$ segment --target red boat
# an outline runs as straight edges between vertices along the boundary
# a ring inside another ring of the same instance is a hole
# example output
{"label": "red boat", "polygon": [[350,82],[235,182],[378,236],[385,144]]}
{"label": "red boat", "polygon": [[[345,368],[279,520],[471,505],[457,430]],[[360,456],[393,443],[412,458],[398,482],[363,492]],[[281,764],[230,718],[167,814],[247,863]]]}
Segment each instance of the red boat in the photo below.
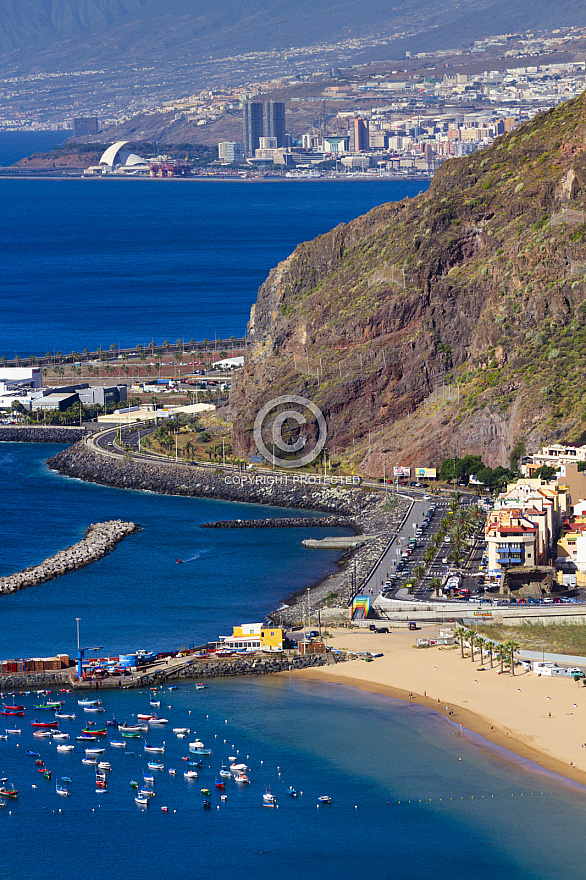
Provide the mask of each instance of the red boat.
{"label": "red boat", "polygon": [[99,729],[93,728],[95,727],[89,727],[84,728],[82,732],[93,736],[104,736],[108,734],[107,728]]}
{"label": "red boat", "polygon": [[4,716],[13,717],[20,716],[24,716],[24,710],[22,711],[13,711],[3,710],[0,714],[0,715]]}
{"label": "red boat", "polygon": [[45,728],[58,729],[59,721],[49,722],[39,722],[36,718],[35,721],[31,721],[31,726],[38,728]]}
{"label": "red boat", "polygon": [[4,710],[8,712],[9,711],[13,711],[24,712],[25,706],[23,705],[15,705],[11,706],[4,704]]}

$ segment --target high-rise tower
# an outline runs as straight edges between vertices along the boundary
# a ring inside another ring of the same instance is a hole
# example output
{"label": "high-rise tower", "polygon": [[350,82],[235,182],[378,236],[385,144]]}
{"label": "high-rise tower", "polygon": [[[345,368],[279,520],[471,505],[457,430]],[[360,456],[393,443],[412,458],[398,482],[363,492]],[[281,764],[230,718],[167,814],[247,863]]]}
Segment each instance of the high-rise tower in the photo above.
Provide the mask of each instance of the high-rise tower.
{"label": "high-rise tower", "polygon": [[277,148],[283,148],[286,146],[285,141],[285,105],[283,102],[269,101],[264,104],[264,120],[263,133],[265,137],[273,137],[277,139]]}
{"label": "high-rise tower", "polygon": [[259,140],[263,135],[263,105],[259,102],[245,102],[243,109],[243,137],[246,156],[254,156],[256,150],[259,146]]}

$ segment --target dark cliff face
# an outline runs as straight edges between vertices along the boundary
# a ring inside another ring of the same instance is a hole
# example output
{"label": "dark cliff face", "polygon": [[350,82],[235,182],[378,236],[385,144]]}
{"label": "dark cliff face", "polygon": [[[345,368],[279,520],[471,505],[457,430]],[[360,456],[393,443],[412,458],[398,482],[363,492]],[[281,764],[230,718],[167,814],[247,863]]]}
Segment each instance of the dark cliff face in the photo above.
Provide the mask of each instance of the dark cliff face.
{"label": "dark cliff face", "polygon": [[251,343],[245,369],[233,387],[230,404],[235,420],[235,441],[242,454],[253,452],[252,423],[262,404],[281,393],[296,393],[312,399],[326,415],[329,448],[373,475],[394,464],[431,465],[452,454],[481,453],[489,464],[506,463],[511,449],[521,441],[531,445],[550,438],[578,439],[586,425],[581,359],[586,352],[585,300],[586,258],[585,190],[586,186],[586,120],[584,96],[545,113],[467,159],[447,161],[437,173],[428,192],[410,200],[385,205],[300,247],[271,273],[259,291],[249,324]]}

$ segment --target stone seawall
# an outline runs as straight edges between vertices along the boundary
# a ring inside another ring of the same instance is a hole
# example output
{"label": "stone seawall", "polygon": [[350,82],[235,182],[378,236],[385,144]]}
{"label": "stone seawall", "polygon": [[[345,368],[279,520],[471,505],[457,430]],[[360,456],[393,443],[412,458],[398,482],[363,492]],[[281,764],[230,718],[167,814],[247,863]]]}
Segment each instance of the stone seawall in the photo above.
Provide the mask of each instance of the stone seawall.
{"label": "stone seawall", "polygon": [[173,674],[168,678],[188,678],[197,679],[249,675],[262,675],[311,667],[328,665],[330,655],[322,654],[314,654],[303,656],[269,656],[261,658],[244,658],[228,659],[210,662],[198,661],[188,664],[179,671]]}
{"label": "stone seawall", "polygon": [[87,431],[82,428],[73,427],[51,426],[44,427],[38,426],[0,426],[0,442],[52,443],[65,443],[69,444],[74,443],[80,440],[86,435]]}
{"label": "stone seawall", "polygon": [[354,521],[347,517],[328,516],[330,517],[302,517],[296,518],[286,517],[278,519],[224,520],[201,524],[200,528],[221,529],[274,528],[343,527],[359,530],[359,526]]}
{"label": "stone seawall", "polygon": [[344,516],[361,514],[377,506],[380,500],[375,493],[370,494],[349,486],[294,483],[288,475],[259,475],[241,480],[239,476],[201,468],[140,460],[126,460],[97,454],[84,443],[78,443],[48,459],[48,465],[59,473],[84,480],[118,488],[145,490],[162,494],[179,495],[320,511]]}
{"label": "stone seawall", "polygon": [[84,538],[76,544],[59,552],[38,565],[27,568],[18,573],[0,578],[0,593],[11,593],[31,586],[38,585],[86,566],[102,558],[113,549],[122,538],[138,530],[135,523],[113,520],[102,523],[93,524],[89,527]]}

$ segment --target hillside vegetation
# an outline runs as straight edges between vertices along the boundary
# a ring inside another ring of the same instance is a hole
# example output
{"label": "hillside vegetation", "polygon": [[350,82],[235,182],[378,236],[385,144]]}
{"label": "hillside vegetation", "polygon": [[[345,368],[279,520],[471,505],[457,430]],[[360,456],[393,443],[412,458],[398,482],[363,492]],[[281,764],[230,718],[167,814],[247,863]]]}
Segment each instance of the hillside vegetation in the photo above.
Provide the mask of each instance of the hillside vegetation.
{"label": "hillside vegetation", "polygon": [[469,158],[447,161],[436,174],[428,191],[414,199],[385,205],[300,247],[273,271],[259,292],[249,326],[252,343],[246,368],[233,389],[231,403],[236,420],[236,444],[242,453],[252,450],[251,428],[255,413],[265,401],[281,393],[302,393],[320,406],[328,421],[328,444],[344,450],[350,462],[376,475],[385,464],[438,464],[449,455],[481,454],[488,465],[507,465],[512,451],[558,437],[578,441],[586,428],[586,385],[581,362],[586,352],[586,103],[583,96],[542,114]]}

